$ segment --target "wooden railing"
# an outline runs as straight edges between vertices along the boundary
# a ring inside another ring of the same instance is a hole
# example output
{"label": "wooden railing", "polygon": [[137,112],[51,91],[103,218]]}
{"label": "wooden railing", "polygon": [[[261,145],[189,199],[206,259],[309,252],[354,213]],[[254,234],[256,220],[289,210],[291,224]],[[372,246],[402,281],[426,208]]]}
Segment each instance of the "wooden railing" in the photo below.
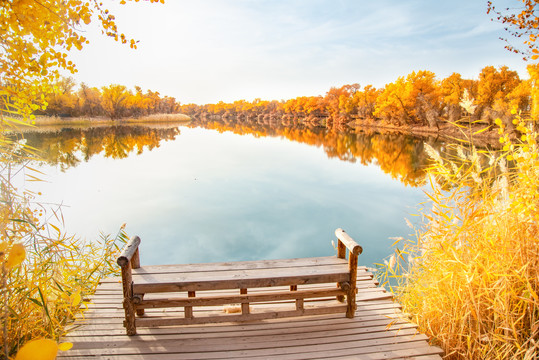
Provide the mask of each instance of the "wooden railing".
{"label": "wooden railing", "polygon": [[133,301],[133,290],[132,269],[140,268],[139,246],[141,241],[138,236],[133,236],[125,246],[117,260],[118,265],[121,267],[121,271],[123,294],[123,305],[125,313],[126,323],[126,330],[128,335],[132,335],[136,334],[135,319],[135,312],[141,317],[144,313],[144,309],[138,310],[136,312]]}
{"label": "wooden railing", "polygon": [[[347,310],[346,317],[352,318],[356,309],[356,287],[357,275],[358,257],[362,252],[362,247],[355,242],[343,229],[339,228],[334,232],[338,240],[337,253],[337,258],[346,259],[347,248],[349,254],[348,259],[350,275],[350,280],[349,284],[350,288],[348,291],[347,302]],[[342,301],[342,297],[338,300]]]}

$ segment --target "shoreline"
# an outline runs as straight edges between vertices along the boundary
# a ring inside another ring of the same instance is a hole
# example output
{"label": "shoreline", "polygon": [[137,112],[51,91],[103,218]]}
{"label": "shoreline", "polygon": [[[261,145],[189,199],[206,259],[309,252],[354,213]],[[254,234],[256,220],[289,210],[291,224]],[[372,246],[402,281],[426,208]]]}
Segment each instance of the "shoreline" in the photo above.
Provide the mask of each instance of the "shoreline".
{"label": "shoreline", "polygon": [[188,115],[182,114],[155,114],[151,115],[135,118],[111,119],[107,117],[66,117],[64,118],[56,116],[48,117],[50,116],[36,116],[33,125],[27,125],[27,127],[56,126],[62,125],[69,126],[105,125],[111,126],[112,125],[132,124],[141,123],[155,123],[178,122],[188,122],[192,120]]}
{"label": "shoreline", "polygon": [[[439,128],[431,128],[427,126],[411,125],[405,125],[399,126],[386,123],[381,123],[363,120],[355,120],[345,125],[352,131],[358,132],[371,131],[376,131],[382,133],[391,133],[423,137],[432,137],[452,142],[465,143],[472,143],[477,146],[498,148],[502,146],[499,142],[499,135],[495,127],[487,124],[469,124],[458,126],[453,124],[447,123],[440,124]],[[185,114],[157,114],[136,118],[129,118],[113,120],[105,117],[70,117],[66,118],[41,116],[37,116],[35,120],[35,124],[22,126],[21,129],[25,131],[34,129],[56,128],[60,126],[67,127],[84,127],[89,126],[93,127],[127,125],[140,124],[186,124],[192,122],[196,124],[198,121]],[[286,127],[291,125],[282,125]]]}
{"label": "shoreline", "polygon": [[380,124],[364,121],[356,121],[348,124],[353,130],[360,131],[366,129],[370,129],[384,133],[395,133],[407,135],[426,137],[433,137],[453,142],[473,144],[482,147],[486,147],[501,148],[499,140],[500,136],[497,131],[496,127],[485,124],[479,124],[464,126],[460,127],[450,123],[440,124],[439,128],[429,128],[428,126],[410,125],[399,126],[388,124]]}

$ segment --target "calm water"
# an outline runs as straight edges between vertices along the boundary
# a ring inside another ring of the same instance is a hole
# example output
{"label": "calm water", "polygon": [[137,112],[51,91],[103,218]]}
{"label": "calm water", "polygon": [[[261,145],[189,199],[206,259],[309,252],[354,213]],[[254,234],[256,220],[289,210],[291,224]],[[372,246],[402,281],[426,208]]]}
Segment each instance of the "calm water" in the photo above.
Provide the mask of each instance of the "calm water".
{"label": "calm water", "polygon": [[422,176],[422,141],[400,136],[376,136],[329,132],[322,129],[302,129],[295,131],[264,127],[247,129],[225,124],[205,124],[204,127],[134,128],[68,129],[26,134],[29,144],[46,151],[47,162],[38,165],[47,183],[31,184],[31,188],[47,195],[41,201],[62,204],[66,231],[88,239],[95,239],[102,232],[114,235],[122,223],[127,223],[127,232],[142,238],[141,256],[143,264],[157,264],[322,256],[335,253],[331,244],[335,228],[342,227],[365,249],[359,263],[371,266],[388,255],[393,236],[407,236],[412,230],[406,226],[404,218],[415,212],[416,205],[424,200],[422,189],[414,186]]}

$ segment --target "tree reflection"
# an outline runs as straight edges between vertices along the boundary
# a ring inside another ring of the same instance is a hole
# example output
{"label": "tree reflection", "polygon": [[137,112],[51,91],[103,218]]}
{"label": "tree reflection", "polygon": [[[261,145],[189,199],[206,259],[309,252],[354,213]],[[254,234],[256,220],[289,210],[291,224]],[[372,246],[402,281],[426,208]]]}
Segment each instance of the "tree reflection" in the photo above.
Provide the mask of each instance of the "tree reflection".
{"label": "tree reflection", "polygon": [[[359,162],[364,165],[374,164],[394,179],[411,186],[419,186],[423,181],[426,169],[430,164],[430,159],[425,150],[425,142],[440,153],[444,153],[459,161],[454,148],[431,137],[424,137],[405,135],[392,132],[383,133],[378,130],[355,129],[344,127],[328,129],[315,123],[295,123],[274,119],[261,119],[236,121],[232,118],[220,119],[212,119],[194,120],[190,126],[243,135],[248,134],[257,137],[279,137],[317,147],[323,148],[328,157],[350,162]],[[159,146],[161,141],[174,140],[180,131],[177,127],[161,128],[142,126],[112,126],[110,127],[78,128],[66,128],[54,131],[35,131],[23,133],[27,144],[38,151],[40,160],[44,161],[51,165],[59,166],[61,170],[76,166],[83,161],[87,161],[95,155],[100,154],[108,158],[123,159],[133,153],[140,154],[146,149],[151,150]],[[482,162],[489,160],[480,158]]]}
{"label": "tree reflection", "polygon": [[239,135],[248,134],[258,137],[268,136],[285,138],[294,141],[323,148],[329,158],[337,158],[344,161],[355,162],[359,161],[362,165],[377,164],[386,173],[407,185],[414,186],[419,186],[424,177],[424,169],[429,165],[429,159],[424,150],[424,143],[427,142],[436,149],[440,149],[443,144],[432,138],[423,138],[393,133],[367,132],[349,128],[331,129],[313,124],[285,124],[281,121],[267,121],[237,122],[231,119],[220,120],[212,119],[194,120],[191,126],[216,130],[220,132],[229,131]]}
{"label": "tree reflection", "polygon": [[52,165],[58,165],[63,171],[68,168],[76,166],[82,161],[87,161],[95,155],[102,153],[107,158],[119,159],[126,158],[132,151],[141,154],[145,149],[151,150],[159,146],[161,141],[174,140],[180,131],[177,127],[165,128],[154,128],[142,126],[111,126],[109,127],[77,128],[65,128],[54,131],[30,131],[23,134],[29,146],[37,150],[40,160]]}

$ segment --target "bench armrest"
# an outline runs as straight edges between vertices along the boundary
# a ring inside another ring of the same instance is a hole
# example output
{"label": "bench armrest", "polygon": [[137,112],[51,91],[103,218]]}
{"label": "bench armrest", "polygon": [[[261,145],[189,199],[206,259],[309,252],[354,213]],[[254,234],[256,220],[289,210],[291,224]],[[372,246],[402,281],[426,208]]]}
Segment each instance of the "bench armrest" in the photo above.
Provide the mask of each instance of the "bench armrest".
{"label": "bench armrest", "polygon": [[355,255],[358,255],[362,253],[362,247],[353,240],[343,229],[339,228],[335,231],[335,234],[339,241],[340,241],[347,247],[349,251]]}
{"label": "bench armrest", "polygon": [[132,268],[136,268],[140,267],[139,260],[138,248],[141,241],[138,236],[133,236],[123,249],[121,254],[117,260],[117,264],[122,267],[127,266],[129,262],[132,262]]}

